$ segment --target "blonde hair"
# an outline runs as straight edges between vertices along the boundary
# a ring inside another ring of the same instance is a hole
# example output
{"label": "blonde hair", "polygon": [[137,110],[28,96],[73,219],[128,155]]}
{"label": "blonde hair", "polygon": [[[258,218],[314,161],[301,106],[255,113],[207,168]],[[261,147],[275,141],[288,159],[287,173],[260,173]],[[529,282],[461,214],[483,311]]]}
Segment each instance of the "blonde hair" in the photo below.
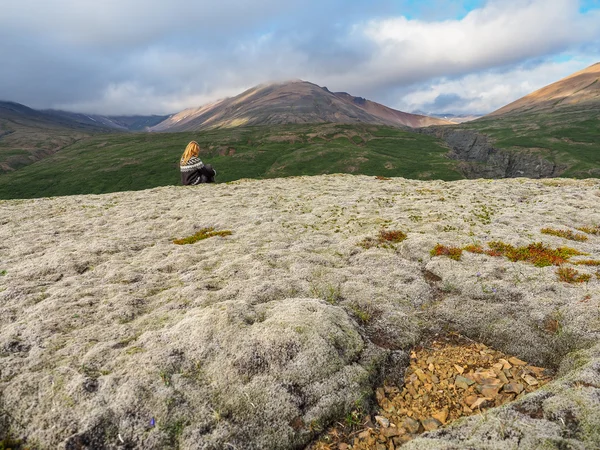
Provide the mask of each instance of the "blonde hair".
{"label": "blonde hair", "polygon": [[187,164],[188,161],[193,157],[197,157],[199,154],[200,149],[199,144],[195,141],[190,141],[186,147],[184,152],[181,157],[180,164],[183,165]]}

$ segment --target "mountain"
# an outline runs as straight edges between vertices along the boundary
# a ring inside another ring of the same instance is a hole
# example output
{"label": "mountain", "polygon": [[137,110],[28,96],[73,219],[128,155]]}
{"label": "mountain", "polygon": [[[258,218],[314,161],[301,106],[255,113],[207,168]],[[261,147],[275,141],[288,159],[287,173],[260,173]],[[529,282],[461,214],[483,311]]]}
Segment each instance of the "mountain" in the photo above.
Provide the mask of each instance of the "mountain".
{"label": "mountain", "polygon": [[360,97],[356,97],[344,92],[336,92],[334,95],[347,103],[357,106],[372,115],[390,122],[395,125],[401,125],[416,128],[434,125],[444,125],[450,123],[445,120],[418,114],[412,114],[393,109],[378,103]]}
{"label": "mountain", "polygon": [[55,153],[59,150],[95,132],[106,132],[107,128],[81,123],[65,117],[56,116],[41,111],[37,111],[19,103],[0,101],[0,174],[4,172],[10,172],[31,164]]}
{"label": "mountain", "polygon": [[216,128],[227,128],[245,125],[268,125],[298,123],[362,123],[383,125],[416,127],[437,124],[447,124],[448,121],[404,113],[367,100],[344,93],[334,93],[313,83],[297,80],[289,82],[266,84],[254,87],[234,97],[225,99],[196,108],[187,109],[170,117],[161,123],[151,128],[151,131],[192,131]]}
{"label": "mountain", "polygon": [[572,109],[580,110],[585,109],[600,109],[600,62],[540,89],[497,110],[487,116],[492,116],[510,115],[527,113],[550,112],[559,110]]}
{"label": "mountain", "polygon": [[43,112],[51,116],[66,119],[84,125],[106,129],[125,131],[143,131],[158,124],[168,118],[168,115],[161,116],[155,115],[143,116],[139,115],[135,116],[116,116],[94,115],[57,110],[45,110]]}

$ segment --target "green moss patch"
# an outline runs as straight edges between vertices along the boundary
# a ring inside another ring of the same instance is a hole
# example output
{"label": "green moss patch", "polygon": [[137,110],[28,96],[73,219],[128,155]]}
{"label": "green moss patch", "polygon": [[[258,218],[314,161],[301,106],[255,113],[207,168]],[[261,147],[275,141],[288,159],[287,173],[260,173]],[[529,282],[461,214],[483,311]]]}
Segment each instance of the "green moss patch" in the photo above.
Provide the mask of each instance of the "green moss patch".
{"label": "green moss patch", "polygon": [[556,272],[558,276],[560,281],[571,283],[577,283],[588,282],[592,276],[588,274],[581,274],[576,270],[572,268],[566,267],[559,267]]}
{"label": "green moss patch", "polygon": [[450,247],[438,244],[431,250],[430,254],[433,256],[446,256],[456,261],[460,260],[462,253],[463,249],[456,247]]}
{"label": "green moss patch", "polygon": [[561,247],[553,249],[539,242],[530,244],[526,246],[517,247],[498,241],[492,241],[488,245],[494,254],[491,256],[504,256],[513,262],[522,261],[530,263],[537,267],[544,267],[554,265],[560,265],[566,263],[573,256],[586,254],[575,249],[567,247]]}
{"label": "green moss patch", "polygon": [[408,237],[405,233],[399,230],[381,230],[377,238],[367,238],[360,242],[358,245],[366,249],[374,247],[385,247],[383,248],[393,247],[393,245],[403,241]]}
{"label": "green moss patch", "polygon": [[588,240],[588,237],[583,234],[579,233],[575,233],[569,230],[562,230],[550,228],[542,228],[541,233],[555,236],[560,237],[571,240],[583,242]]}
{"label": "green moss patch", "polygon": [[192,244],[199,241],[215,236],[219,236],[224,237],[232,234],[232,232],[228,230],[215,231],[213,227],[203,228],[193,235],[185,238],[173,240],[173,243],[179,245]]}

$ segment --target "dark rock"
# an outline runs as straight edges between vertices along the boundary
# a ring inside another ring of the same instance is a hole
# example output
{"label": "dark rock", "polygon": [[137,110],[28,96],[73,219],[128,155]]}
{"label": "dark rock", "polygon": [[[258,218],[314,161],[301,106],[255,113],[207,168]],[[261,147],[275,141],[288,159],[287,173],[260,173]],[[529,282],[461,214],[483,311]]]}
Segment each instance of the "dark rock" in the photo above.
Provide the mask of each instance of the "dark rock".
{"label": "dark rock", "polygon": [[461,161],[460,168],[464,176],[471,179],[480,178],[513,178],[517,177],[540,178],[555,177],[560,175],[568,168],[560,166],[545,158],[541,150],[529,150],[512,151],[495,147],[491,144],[486,136],[470,130],[457,129],[444,127],[429,127],[416,130],[417,132],[432,135],[444,140],[450,148],[449,158]]}

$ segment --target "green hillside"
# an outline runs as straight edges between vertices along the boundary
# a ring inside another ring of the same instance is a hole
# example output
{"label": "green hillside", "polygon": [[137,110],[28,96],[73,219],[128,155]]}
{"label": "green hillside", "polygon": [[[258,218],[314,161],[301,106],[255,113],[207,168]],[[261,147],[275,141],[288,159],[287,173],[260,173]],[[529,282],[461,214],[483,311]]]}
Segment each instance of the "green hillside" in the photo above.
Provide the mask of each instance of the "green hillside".
{"label": "green hillside", "polygon": [[583,110],[579,108],[569,108],[555,111],[481,118],[475,121],[462,124],[459,128],[474,130],[490,136],[493,140],[496,147],[517,151],[533,149],[537,150],[547,159],[565,168],[560,176],[579,178],[600,177],[600,108]]}
{"label": "green hillside", "polygon": [[79,141],[42,160],[11,173],[0,175],[0,198],[4,199],[79,194],[95,194],[127,190],[137,190],[180,183],[178,160],[186,144],[191,140],[197,140],[204,150],[200,156],[207,163],[211,163],[218,171],[217,182],[223,182],[244,178],[267,178],[330,173],[350,173],[419,179],[459,179],[463,177],[456,169],[456,162],[445,157],[448,150],[442,142],[432,137],[413,133],[396,128],[370,125],[350,125],[330,124],[308,125],[301,124],[260,127],[252,127],[183,133],[108,134],[93,136]]}

